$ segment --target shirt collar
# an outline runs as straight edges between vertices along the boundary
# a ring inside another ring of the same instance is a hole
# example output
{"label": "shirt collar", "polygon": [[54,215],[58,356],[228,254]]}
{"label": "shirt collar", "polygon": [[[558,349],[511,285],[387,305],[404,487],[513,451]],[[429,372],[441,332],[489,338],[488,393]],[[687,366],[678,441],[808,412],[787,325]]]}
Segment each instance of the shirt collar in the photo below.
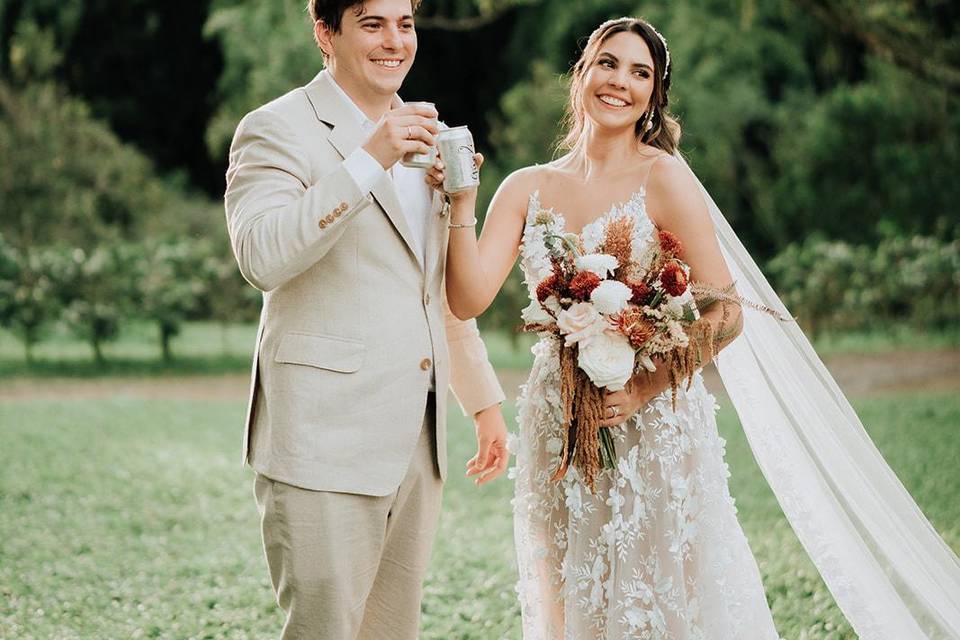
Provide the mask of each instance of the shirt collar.
{"label": "shirt collar", "polygon": [[[333,86],[335,90],[344,100],[349,106],[351,112],[355,117],[359,125],[364,129],[373,127],[376,123],[369,118],[359,107],[339,84],[336,80],[332,73],[328,72]],[[393,101],[395,107],[404,105],[403,101],[395,94]]]}

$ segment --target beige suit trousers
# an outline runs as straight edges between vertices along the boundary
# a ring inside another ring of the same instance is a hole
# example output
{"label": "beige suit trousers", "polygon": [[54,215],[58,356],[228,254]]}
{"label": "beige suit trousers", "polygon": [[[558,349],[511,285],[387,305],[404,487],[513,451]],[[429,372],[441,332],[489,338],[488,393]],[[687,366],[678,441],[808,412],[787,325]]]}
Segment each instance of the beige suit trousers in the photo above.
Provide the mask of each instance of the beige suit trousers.
{"label": "beige suit trousers", "polygon": [[277,600],[286,615],[282,640],[413,640],[418,637],[423,578],[427,569],[441,504],[442,483],[435,457],[435,396],[431,392],[420,437],[405,477],[396,492],[382,497],[308,490],[256,475],[255,495],[262,522],[264,550]]}

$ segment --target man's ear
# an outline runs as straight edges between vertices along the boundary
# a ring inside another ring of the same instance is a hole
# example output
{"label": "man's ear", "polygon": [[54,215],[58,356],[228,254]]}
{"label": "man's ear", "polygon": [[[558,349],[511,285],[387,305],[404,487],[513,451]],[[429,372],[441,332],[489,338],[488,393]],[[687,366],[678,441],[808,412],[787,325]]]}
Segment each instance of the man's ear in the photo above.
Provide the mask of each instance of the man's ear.
{"label": "man's ear", "polygon": [[332,50],[332,42],[333,32],[323,20],[317,20],[314,24],[314,31],[315,41],[326,59],[329,57]]}

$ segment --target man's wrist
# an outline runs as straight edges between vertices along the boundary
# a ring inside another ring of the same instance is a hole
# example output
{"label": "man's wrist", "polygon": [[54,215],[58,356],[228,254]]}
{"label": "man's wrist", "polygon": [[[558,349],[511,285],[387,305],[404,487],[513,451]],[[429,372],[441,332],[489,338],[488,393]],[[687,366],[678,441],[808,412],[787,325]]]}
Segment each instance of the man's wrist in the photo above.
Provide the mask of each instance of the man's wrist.
{"label": "man's wrist", "polygon": [[360,191],[365,194],[369,193],[378,180],[384,175],[385,171],[380,162],[368,151],[362,147],[357,149],[345,159],[344,165],[348,173],[357,185]]}

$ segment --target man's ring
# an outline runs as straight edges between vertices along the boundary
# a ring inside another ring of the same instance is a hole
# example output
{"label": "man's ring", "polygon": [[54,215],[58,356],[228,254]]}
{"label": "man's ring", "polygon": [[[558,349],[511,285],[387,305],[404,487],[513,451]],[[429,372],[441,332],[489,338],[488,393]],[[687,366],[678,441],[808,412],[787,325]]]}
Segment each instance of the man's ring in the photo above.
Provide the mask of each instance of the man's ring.
{"label": "man's ring", "polygon": [[407,128],[407,135],[406,137],[408,140],[413,139],[412,128],[413,127],[409,126]]}

